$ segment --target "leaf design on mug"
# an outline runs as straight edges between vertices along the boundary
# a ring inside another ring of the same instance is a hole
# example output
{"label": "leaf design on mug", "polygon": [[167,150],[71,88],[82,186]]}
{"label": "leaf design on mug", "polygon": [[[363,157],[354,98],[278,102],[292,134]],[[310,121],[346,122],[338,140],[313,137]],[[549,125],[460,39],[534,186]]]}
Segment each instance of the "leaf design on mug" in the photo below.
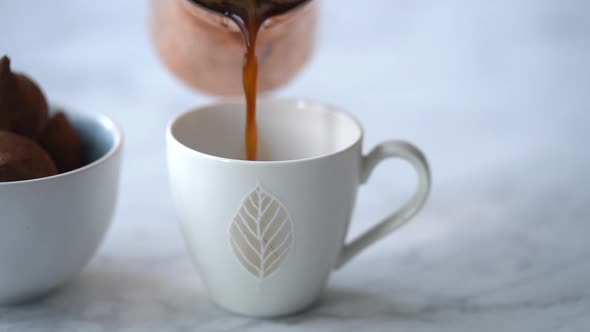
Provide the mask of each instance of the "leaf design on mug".
{"label": "leaf design on mug", "polygon": [[282,203],[259,186],[258,186],[245,197],[230,227],[230,241],[234,253],[243,267],[257,278],[261,280],[266,278],[276,271],[285,260],[289,252],[293,240],[292,229],[292,223],[288,212]]}

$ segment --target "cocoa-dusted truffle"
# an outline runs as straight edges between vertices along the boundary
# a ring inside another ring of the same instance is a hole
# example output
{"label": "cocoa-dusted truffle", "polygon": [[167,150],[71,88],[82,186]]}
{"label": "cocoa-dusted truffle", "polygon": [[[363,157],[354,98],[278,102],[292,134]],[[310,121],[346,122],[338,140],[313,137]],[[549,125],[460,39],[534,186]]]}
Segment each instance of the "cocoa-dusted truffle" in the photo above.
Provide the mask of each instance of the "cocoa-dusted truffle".
{"label": "cocoa-dusted truffle", "polygon": [[20,181],[50,176],[57,174],[57,168],[48,153],[35,142],[27,137],[17,134],[4,131],[0,131],[0,182]]}
{"label": "cocoa-dusted truffle", "polygon": [[67,172],[81,167],[82,161],[82,150],[79,137],[75,129],[63,113],[59,112],[51,117],[43,133],[39,138],[39,142],[44,149],[51,155],[57,166],[60,172]]}
{"label": "cocoa-dusted truffle", "polygon": [[35,82],[23,74],[12,72],[10,66],[10,60],[6,55],[0,59],[0,130],[8,130],[35,139],[40,135],[47,121],[48,115],[48,107],[46,99],[42,92]]}
{"label": "cocoa-dusted truffle", "polygon": [[4,100],[9,97],[9,93],[4,91],[6,86],[8,85],[7,81],[8,81],[11,75],[5,74],[10,71],[9,65],[9,61],[7,57],[3,57],[0,61],[0,131],[11,131],[12,128],[11,123],[11,114],[9,105],[9,102]]}
{"label": "cocoa-dusted truffle", "polygon": [[[4,110],[5,109],[0,108],[0,131],[10,131],[11,129],[11,125],[10,114]],[[0,101],[0,104],[2,104],[2,101]],[[0,98],[2,98],[1,95],[0,93]]]}

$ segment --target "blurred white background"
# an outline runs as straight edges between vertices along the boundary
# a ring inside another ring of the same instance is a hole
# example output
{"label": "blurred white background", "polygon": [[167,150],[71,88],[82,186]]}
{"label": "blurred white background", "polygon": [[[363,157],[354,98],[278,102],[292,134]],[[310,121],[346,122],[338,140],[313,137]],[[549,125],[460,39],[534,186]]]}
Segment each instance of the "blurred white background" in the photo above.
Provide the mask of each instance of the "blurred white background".
{"label": "blurred white background", "polygon": [[[418,222],[405,228],[391,241],[384,241],[335,278],[334,284],[366,287],[364,271],[378,262],[401,263],[407,250],[418,250],[414,258],[422,263],[408,269],[407,279],[398,279],[398,283],[428,285],[442,296],[456,296],[445,287],[459,281],[467,291],[484,288],[499,280],[546,271],[562,261],[590,254],[587,244],[589,209],[590,157],[585,144],[590,141],[590,2],[583,0],[322,0],[321,26],[316,54],[300,75],[276,95],[308,97],[339,105],[355,114],[365,124],[367,149],[386,138],[409,139],[423,148],[431,160],[435,181],[431,203]],[[14,69],[27,72],[40,83],[52,102],[87,112],[103,112],[114,118],[124,128],[127,138],[119,208],[113,228],[98,257],[80,280],[90,279],[99,285],[87,295],[100,298],[109,277],[123,286],[110,286],[111,295],[127,291],[137,298],[136,317],[150,316],[154,307],[142,306],[145,288],[158,287],[180,273],[192,273],[177,232],[168,192],[164,148],[164,129],[172,115],[215,99],[189,90],[173,78],[160,63],[151,46],[148,25],[149,1],[39,0],[0,0],[0,53],[12,56]],[[402,200],[411,191],[413,175],[407,166],[393,164],[382,167],[362,192],[352,233],[358,232]],[[582,285],[590,273],[588,269],[552,280],[557,285]],[[137,275],[146,275],[146,265],[160,268],[150,272],[160,283],[142,285]],[[53,306],[71,308],[69,295],[84,307],[84,296],[67,294]],[[568,290],[544,286],[550,299]],[[524,301],[539,292],[536,288],[516,294]],[[524,260],[530,264],[529,270],[512,271]],[[526,242],[528,255],[512,246]],[[377,270],[374,275],[393,273]],[[450,269],[444,262],[455,261]]]}
{"label": "blurred white background", "polygon": [[[537,143],[566,142],[572,145],[584,140],[590,117],[590,3],[582,0],[505,0],[493,1],[451,0],[447,1],[373,0],[357,1],[323,0],[318,46],[313,60],[291,84],[275,94],[314,98],[344,107],[361,119],[367,130],[367,146],[389,138],[407,138],[421,145],[430,156],[438,174],[461,176],[476,166],[494,166],[494,160],[505,158],[517,163],[524,157],[519,149],[548,149]],[[169,74],[159,61],[151,46],[148,25],[149,1],[131,0],[121,2],[80,0],[32,1],[0,1],[0,52],[12,56],[15,70],[26,71],[42,85],[52,102],[88,112],[102,112],[111,116],[125,128],[128,139],[127,157],[157,165],[163,177],[163,130],[172,115],[215,99],[188,89]],[[137,172],[126,167],[127,174]],[[493,157],[485,151],[495,151]]]}

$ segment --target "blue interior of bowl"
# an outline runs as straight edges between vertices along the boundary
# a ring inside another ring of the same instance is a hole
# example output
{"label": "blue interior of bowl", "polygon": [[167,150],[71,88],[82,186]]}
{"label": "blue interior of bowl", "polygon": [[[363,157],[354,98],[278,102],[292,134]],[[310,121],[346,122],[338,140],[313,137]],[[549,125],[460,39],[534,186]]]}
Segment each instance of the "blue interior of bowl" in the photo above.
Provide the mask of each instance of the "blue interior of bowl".
{"label": "blue interior of bowl", "polygon": [[71,112],[64,112],[75,128],[81,141],[83,156],[83,165],[87,165],[103,157],[113,148],[116,143],[116,134],[114,128],[97,117]]}

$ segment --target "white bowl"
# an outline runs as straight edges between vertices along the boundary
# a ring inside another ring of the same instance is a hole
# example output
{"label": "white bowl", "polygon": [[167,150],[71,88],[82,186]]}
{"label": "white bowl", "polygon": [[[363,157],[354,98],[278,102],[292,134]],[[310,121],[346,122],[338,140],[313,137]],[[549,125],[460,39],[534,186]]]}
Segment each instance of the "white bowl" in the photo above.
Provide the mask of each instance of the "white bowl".
{"label": "white bowl", "polygon": [[122,133],[112,121],[104,116],[65,112],[81,137],[85,161],[85,166],[73,171],[49,177],[24,181],[0,183],[0,304],[11,304],[26,301],[43,295],[61,285],[79,273],[94,255],[104,236],[111,222],[117,196],[122,150]]}

